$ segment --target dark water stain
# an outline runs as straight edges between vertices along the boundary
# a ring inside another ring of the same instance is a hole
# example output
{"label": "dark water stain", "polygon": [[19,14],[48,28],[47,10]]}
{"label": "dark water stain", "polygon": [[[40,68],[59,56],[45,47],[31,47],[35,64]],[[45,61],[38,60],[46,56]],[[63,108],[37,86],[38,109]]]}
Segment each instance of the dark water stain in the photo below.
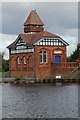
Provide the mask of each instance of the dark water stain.
{"label": "dark water stain", "polygon": [[2,113],[3,117],[8,118],[44,118],[42,117],[49,118],[74,118],[78,117],[78,85],[59,85],[55,86],[52,84],[33,84],[21,85],[17,85],[3,84],[2,89]]}

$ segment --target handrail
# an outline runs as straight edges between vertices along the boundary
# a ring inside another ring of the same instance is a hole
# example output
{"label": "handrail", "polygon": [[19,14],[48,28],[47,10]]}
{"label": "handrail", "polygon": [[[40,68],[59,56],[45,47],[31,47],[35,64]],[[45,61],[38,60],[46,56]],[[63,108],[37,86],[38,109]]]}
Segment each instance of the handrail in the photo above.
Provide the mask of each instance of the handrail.
{"label": "handrail", "polygon": [[56,67],[69,68],[74,68],[78,67],[78,63],[76,62],[56,62],[58,63],[54,62],[50,62],[54,65],[52,66],[55,67],[56,69]]}

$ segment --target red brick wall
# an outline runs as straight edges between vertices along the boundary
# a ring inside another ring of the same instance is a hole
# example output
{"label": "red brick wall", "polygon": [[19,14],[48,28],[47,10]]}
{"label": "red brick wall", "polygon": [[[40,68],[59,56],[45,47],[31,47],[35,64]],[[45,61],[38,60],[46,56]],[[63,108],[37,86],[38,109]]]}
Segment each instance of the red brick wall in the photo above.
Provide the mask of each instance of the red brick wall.
{"label": "red brick wall", "polygon": [[[68,73],[74,69],[76,68],[59,68],[61,69],[57,68],[55,68],[54,69],[53,64],[50,64],[55,61],[55,56],[58,55],[58,54],[54,54],[54,51],[57,50],[61,50],[62,52],[62,54],[59,54],[61,57],[61,62],[66,62],[66,48],[65,46],[61,47],[57,47],[47,46],[43,47],[45,46],[35,46],[35,51],[34,53],[20,54],[15,54],[10,56],[10,62],[11,70],[11,74],[12,78],[14,76],[22,76],[35,77],[39,78],[52,77],[58,75],[63,75]],[[40,51],[44,51],[46,50],[48,54],[48,63],[44,63],[40,64],[40,57],[39,53]],[[23,60],[24,55],[27,59],[27,64],[25,64],[24,65]],[[17,57],[19,56],[21,60],[21,62],[19,65],[17,62]]]}
{"label": "red brick wall", "polygon": [[[10,56],[10,65],[11,77],[16,76],[29,76],[29,77],[34,75],[33,72],[33,54],[29,53],[30,54],[15,54]],[[27,60],[26,63],[27,64],[24,64],[23,59],[24,55],[25,56]],[[19,55],[20,59],[20,64],[18,64],[17,59]]]}
{"label": "red brick wall", "polygon": [[45,30],[43,29],[45,28],[41,27],[36,28],[38,27],[34,27],[30,28],[32,27],[28,27],[23,29],[25,30],[24,31],[25,33],[30,32],[40,32]]}
{"label": "red brick wall", "polygon": [[[54,76],[53,75],[51,65],[51,61],[54,61],[55,59],[55,57],[57,54],[54,54],[54,50],[61,50],[62,52],[62,54],[59,54],[61,57],[61,62],[66,62],[66,47],[59,47],[45,46],[47,47],[41,46],[35,46],[35,59],[36,57],[35,62],[35,76],[39,78],[46,77]],[[41,51],[45,51],[45,49],[48,53],[48,62],[47,64],[43,63],[45,64],[40,64],[40,59],[39,52]]]}

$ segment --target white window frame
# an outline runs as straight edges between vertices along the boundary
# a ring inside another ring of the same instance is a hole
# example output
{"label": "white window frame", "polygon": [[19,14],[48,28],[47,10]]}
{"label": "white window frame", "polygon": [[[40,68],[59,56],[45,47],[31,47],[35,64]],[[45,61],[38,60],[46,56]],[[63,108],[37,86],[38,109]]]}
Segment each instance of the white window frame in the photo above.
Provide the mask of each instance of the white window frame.
{"label": "white window frame", "polygon": [[19,65],[20,63],[20,57],[18,55],[17,62]]}
{"label": "white window frame", "polygon": [[26,63],[26,57],[24,55],[23,59],[25,65]]}

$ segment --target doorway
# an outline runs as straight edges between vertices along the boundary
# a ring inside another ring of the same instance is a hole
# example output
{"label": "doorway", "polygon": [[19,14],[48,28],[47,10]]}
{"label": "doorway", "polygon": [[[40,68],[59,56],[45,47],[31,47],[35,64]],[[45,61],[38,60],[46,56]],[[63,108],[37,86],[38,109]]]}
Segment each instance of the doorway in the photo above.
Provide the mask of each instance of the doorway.
{"label": "doorway", "polygon": [[55,56],[55,62],[61,62],[61,56]]}

